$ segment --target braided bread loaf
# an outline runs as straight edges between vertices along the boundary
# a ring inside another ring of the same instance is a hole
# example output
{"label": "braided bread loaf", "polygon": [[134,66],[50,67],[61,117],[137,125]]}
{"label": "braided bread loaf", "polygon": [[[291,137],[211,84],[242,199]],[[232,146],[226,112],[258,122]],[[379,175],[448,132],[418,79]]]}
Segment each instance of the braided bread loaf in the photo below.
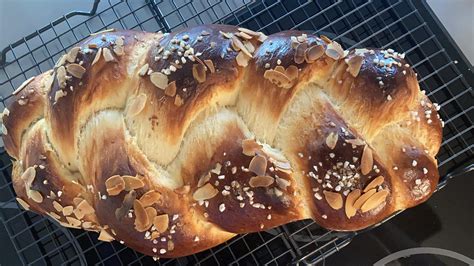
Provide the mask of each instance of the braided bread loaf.
{"label": "braided bread loaf", "polygon": [[363,49],[344,51],[337,42],[296,31],[288,31],[266,36],[246,29],[223,25],[204,25],[169,34],[128,31],[109,31],[93,35],[59,59],[54,69],[28,80],[16,91],[3,116],[3,139],[8,153],[14,158],[13,183],[20,203],[27,209],[50,216],[64,226],[100,232],[99,239],[109,241],[114,239],[145,254],[162,257],[184,256],[215,246],[238,234],[263,230],[301,219],[312,219],[322,226],[333,230],[358,230],[377,223],[396,211],[416,205],[426,200],[436,187],[439,176],[435,156],[441,144],[442,122],[436,115],[436,106],[419,89],[415,73],[403,59],[404,55],[391,50]]}

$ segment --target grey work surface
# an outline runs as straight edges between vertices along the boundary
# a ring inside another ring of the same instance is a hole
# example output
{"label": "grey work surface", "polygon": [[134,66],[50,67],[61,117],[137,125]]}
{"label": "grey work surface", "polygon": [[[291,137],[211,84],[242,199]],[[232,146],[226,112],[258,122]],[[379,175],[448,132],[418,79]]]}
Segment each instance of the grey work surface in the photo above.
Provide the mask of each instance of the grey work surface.
{"label": "grey work surface", "polygon": [[[379,227],[375,229],[356,237],[349,245],[325,261],[326,265],[359,265],[372,263],[395,251],[418,246],[431,247],[438,247],[458,252],[467,256],[474,257],[474,250],[472,243],[474,239],[474,194],[472,190],[474,186],[474,174],[470,173],[450,181],[446,188],[436,194],[426,203],[406,211]],[[0,49],[37,29],[63,14],[73,10],[89,10],[92,0],[69,0],[65,1],[55,0],[0,0]],[[440,18],[471,62],[474,60],[473,43],[473,0],[429,0],[436,13],[445,15]],[[0,226],[0,254],[7,256],[0,256],[0,265],[15,265],[19,262],[4,230]],[[431,265],[454,264],[455,262],[446,258],[433,259],[429,258]],[[404,263],[416,265],[412,260]]]}

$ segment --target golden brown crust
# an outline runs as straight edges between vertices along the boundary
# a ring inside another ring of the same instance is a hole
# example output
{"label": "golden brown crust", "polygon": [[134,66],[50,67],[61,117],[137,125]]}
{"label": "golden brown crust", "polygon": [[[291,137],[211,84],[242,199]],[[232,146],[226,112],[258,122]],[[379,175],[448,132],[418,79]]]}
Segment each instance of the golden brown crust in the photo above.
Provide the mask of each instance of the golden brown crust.
{"label": "golden brown crust", "polygon": [[74,48],[50,71],[34,78],[14,95],[3,117],[5,148],[14,159],[13,182],[20,202],[36,212],[49,215],[65,226],[101,232],[99,239],[106,241],[116,240],[145,254],[161,257],[178,257],[205,250],[241,233],[260,231],[293,221],[310,218],[326,228],[337,230],[358,230],[380,222],[396,211],[416,205],[426,200],[434,190],[439,178],[435,156],[441,143],[442,127],[435,105],[419,90],[415,74],[403,59],[404,55],[390,50],[370,49],[343,50],[336,42],[295,31],[288,31],[266,36],[260,33],[225,25],[204,25],[169,34],[122,31],[100,33],[89,38]]}

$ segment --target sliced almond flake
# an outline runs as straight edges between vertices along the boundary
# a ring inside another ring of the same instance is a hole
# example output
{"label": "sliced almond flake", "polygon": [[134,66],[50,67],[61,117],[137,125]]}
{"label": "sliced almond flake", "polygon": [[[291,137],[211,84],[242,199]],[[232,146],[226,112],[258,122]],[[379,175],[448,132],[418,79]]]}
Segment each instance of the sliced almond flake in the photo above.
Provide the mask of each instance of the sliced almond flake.
{"label": "sliced almond flake", "polygon": [[376,189],[372,189],[363,194],[359,197],[357,199],[354,203],[353,205],[356,210],[360,209],[361,207],[367,200],[369,198],[374,194],[376,193]]}
{"label": "sliced almond flake", "polygon": [[285,72],[287,77],[291,80],[294,80],[298,78],[299,72],[298,68],[294,65],[290,65],[286,70]]}
{"label": "sliced almond flake", "polygon": [[183,186],[182,186],[178,188],[177,187],[174,191],[179,194],[183,195],[189,193],[190,189],[190,186],[189,185],[185,185]]}
{"label": "sliced almond flake", "polygon": [[168,251],[170,251],[174,250],[174,242],[172,240],[168,240],[167,245]]}
{"label": "sliced almond flake", "polygon": [[120,56],[124,55],[124,47],[122,46],[118,46],[118,45],[114,47],[113,50],[116,55]]}
{"label": "sliced almond flake", "polygon": [[209,183],[208,183],[203,186],[197,189],[193,194],[193,199],[196,201],[207,200],[212,198],[217,195],[219,191],[215,188]]}
{"label": "sliced almond flake", "polygon": [[165,89],[168,84],[168,76],[160,72],[152,72],[150,75],[150,81],[157,87],[163,90]]}
{"label": "sliced almond flake", "polygon": [[205,68],[205,71],[207,71],[207,67],[206,65],[198,56],[194,55],[193,57],[195,60],[196,61]]}
{"label": "sliced almond flake", "polygon": [[286,191],[287,187],[291,185],[291,182],[290,181],[283,178],[281,178],[277,176],[275,178],[277,184],[279,188]]}
{"label": "sliced almond flake", "polygon": [[347,195],[347,196],[345,204],[345,212],[348,219],[349,217],[349,219],[355,215],[357,211],[357,210],[354,206],[355,201],[360,197],[361,193],[360,189],[356,189],[352,191]]}
{"label": "sliced almond flake", "polygon": [[274,69],[274,70],[284,74],[286,74],[285,68],[283,66],[279,65],[280,66],[276,66]]}
{"label": "sliced almond flake", "polygon": [[67,222],[73,227],[80,227],[81,225],[81,221],[72,217],[66,217]]}
{"label": "sliced almond flake", "polygon": [[146,105],[147,99],[147,95],[143,93],[140,93],[140,94],[130,100],[130,104],[127,112],[129,116],[133,117],[137,115],[141,112],[142,112]]}
{"label": "sliced almond flake", "polygon": [[373,165],[373,158],[372,149],[367,145],[365,145],[362,156],[361,161],[361,172],[363,175],[367,175],[372,169]]}
{"label": "sliced almond flake", "polygon": [[343,57],[344,55],[344,51],[340,45],[340,44],[334,41],[330,43],[327,46],[325,53],[327,56],[335,60],[337,60]]}
{"label": "sliced almond flake", "polygon": [[264,78],[265,78],[277,86],[282,88],[287,89],[291,88],[293,84],[292,83],[290,79],[286,76],[286,74],[273,70],[266,70],[264,74]]}
{"label": "sliced almond flake", "polygon": [[174,81],[171,82],[166,86],[165,91],[165,95],[172,97],[174,97],[176,94],[176,90],[177,90],[176,86],[176,82]]}
{"label": "sliced almond flake", "polygon": [[25,182],[25,187],[28,191],[31,187],[31,183],[32,184],[36,176],[36,171],[35,167],[31,166],[27,168],[21,176],[20,178]]}
{"label": "sliced almond flake", "polygon": [[73,76],[79,79],[81,79],[83,75],[86,71],[86,69],[80,65],[79,64],[71,63],[73,64],[68,64],[66,67],[67,72]]}
{"label": "sliced almond flake", "polygon": [[101,229],[98,239],[98,240],[106,242],[110,242],[116,239],[111,235],[104,229]]}
{"label": "sliced almond flake", "polygon": [[326,138],[326,145],[332,150],[334,149],[337,143],[338,139],[338,133],[336,132],[331,132]]}
{"label": "sliced almond flake", "polygon": [[23,82],[12,94],[15,95],[28,85],[35,77],[35,76],[32,77]]}
{"label": "sliced almond flake", "polygon": [[380,190],[369,197],[361,207],[361,211],[364,212],[370,211],[371,210],[375,208],[384,202],[389,193],[388,190]]}
{"label": "sliced almond flake", "polygon": [[219,31],[219,33],[227,39],[231,39],[233,36],[231,33]]}
{"label": "sliced almond flake", "polygon": [[242,52],[242,51],[237,54],[236,59],[237,65],[242,66],[240,67],[245,67],[247,66],[250,59],[251,58]]}
{"label": "sliced almond flake", "polygon": [[138,232],[142,232],[146,231],[149,227],[151,223],[149,221],[148,216],[144,208],[139,200],[135,200],[133,205],[135,217],[135,228]]}
{"label": "sliced almond flake", "polygon": [[156,229],[160,234],[164,232],[168,229],[169,225],[169,215],[167,214],[162,214],[155,217],[154,217],[153,221],[153,225],[154,225]]}
{"label": "sliced almond flake", "polygon": [[375,178],[364,188],[363,192],[366,192],[373,188],[377,188],[378,186],[383,184],[384,182],[384,178],[383,176],[379,176]]}
{"label": "sliced almond flake", "polygon": [[62,212],[63,208],[63,206],[56,201],[53,201],[52,206],[53,204],[54,209],[58,212]]}
{"label": "sliced almond flake", "polygon": [[116,30],[113,28],[109,28],[111,29],[107,29],[93,33],[90,34],[90,36],[94,36],[109,32],[113,32]]}
{"label": "sliced almond flake", "polygon": [[259,37],[261,33],[259,32],[254,31],[246,28],[240,27],[238,29],[239,31],[247,34],[252,36]]}
{"label": "sliced almond flake", "polygon": [[305,54],[305,59],[307,63],[312,63],[321,57],[325,53],[324,46],[322,45],[315,45],[306,49]]}
{"label": "sliced almond flake", "polygon": [[192,72],[194,79],[195,79],[200,83],[202,83],[206,81],[206,67],[201,64],[194,64],[192,68]]}
{"label": "sliced almond flake", "polygon": [[324,35],[320,35],[320,38],[327,44],[331,43],[333,41],[331,39]]}
{"label": "sliced almond flake", "polygon": [[22,209],[29,210],[30,210],[30,206],[27,202],[22,199],[18,197],[16,197],[17,202],[24,208]]}
{"label": "sliced almond flake", "polygon": [[[115,212],[115,216],[118,221],[120,221],[128,214],[130,210],[133,206],[134,201],[136,200],[137,194],[133,189],[126,194],[122,203],[121,207],[116,209]],[[148,199],[150,195],[149,192],[153,192],[155,191],[150,191],[146,193],[140,198],[148,197],[147,198],[146,200],[141,200],[139,201],[141,202],[143,207],[146,207],[152,205],[155,201]],[[150,203],[149,204],[145,204],[146,201],[150,201]]]}
{"label": "sliced almond flake", "polygon": [[72,214],[74,209],[73,206],[65,206],[62,210],[62,212],[64,216],[68,216]]}
{"label": "sliced almond flake", "polygon": [[88,229],[92,227],[93,226],[92,222],[84,222],[83,221],[82,226],[84,229]]}
{"label": "sliced almond flake", "polygon": [[119,175],[115,175],[108,178],[105,183],[107,191],[110,196],[118,195],[119,193],[125,189],[125,183],[124,179],[120,176]]}
{"label": "sliced almond flake", "polygon": [[363,57],[358,55],[357,55],[350,58],[347,63],[348,65],[348,70],[350,74],[354,77],[357,77],[361,68],[363,61]]}
{"label": "sliced almond flake", "polygon": [[184,100],[180,97],[182,96],[176,95],[175,98],[174,105],[179,107],[180,106],[184,104]]}
{"label": "sliced almond flake", "polygon": [[[48,212],[47,215],[48,215],[54,219],[54,220],[59,221],[61,218],[59,215],[53,212]],[[69,224],[66,225],[69,227]]]}
{"label": "sliced almond flake", "polygon": [[242,140],[242,144],[243,154],[249,156],[254,156],[256,152],[261,150],[262,148],[263,147],[259,144],[253,139],[244,139],[246,140]]}
{"label": "sliced almond flake", "polygon": [[258,41],[263,43],[263,42],[269,37],[265,35],[266,34],[260,33],[259,38],[258,36]]}
{"label": "sliced almond flake", "polygon": [[56,77],[58,82],[58,84],[60,88],[64,88],[65,87],[67,82],[66,75],[66,68],[63,66],[61,66],[57,69],[56,73]]}
{"label": "sliced almond flake", "polygon": [[161,201],[162,197],[160,192],[151,190],[142,195],[139,200],[142,204],[142,206],[147,207],[152,205],[153,204],[158,203]]}
{"label": "sliced almond flake", "polygon": [[106,62],[110,62],[115,60],[115,59],[111,51],[106,47],[104,47],[102,51],[104,59]]}
{"label": "sliced almond flake", "polygon": [[116,37],[115,44],[118,46],[123,46],[124,44],[124,38],[126,37],[122,36],[117,38]]}
{"label": "sliced almond flake", "polygon": [[43,197],[40,192],[39,192],[35,190],[29,190],[27,194],[28,194],[29,198],[30,198],[37,203],[42,203],[43,201]]}
{"label": "sliced almond flake", "polygon": [[56,69],[61,66],[62,66],[66,63],[67,55],[68,54],[65,54],[61,56],[56,63],[54,67]]}
{"label": "sliced almond flake", "polygon": [[250,162],[248,169],[252,172],[259,176],[265,176],[267,165],[267,159],[263,156],[259,155],[255,155]]}
{"label": "sliced almond flake", "polygon": [[147,73],[149,68],[149,64],[147,63],[141,67],[139,71],[139,75],[141,76],[145,76]]}
{"label": "sliced almond flake", "polygon": [[74,197],[76,198],[73,198],[73,204],[76,206],[80,203],[82,202],[83,198],[78,197]]}
{"label": "sliced almond flake", "polygon": [[136,189],[142,188],[145,184],[138,176],[134,176],[124,175],[122,177],[125,183],[125,189],[126,191],[130,191]]}
{"label": "sliced almond flake", "polygon": [[92,65],[96,64],[100,59],[102,55],[102,51],[103,49],[101,46],[96,53],[96,54],[91,64]]}
{"label": "sliced almond flake", "polygon": [[249,183],[250,187],[256,188],[257,187],[267,187],[273,184],[275,180],[273,177],[269,176],[255,176],[250,178]]}
{"label": "sliced almond flake", "polygon": [[356,146],[362,146],[366,144],[363,140],[356,138],[358,139],[346,139],[345,142],[349,143]]}
{"label": "sliced almond flake", "polygon": [[83,200],[80,204],[78,204],[76,208],[80,210],[84,215],[88,215],[94,213],[95,211],[95,209],[91,206],[87,200]]}
{"label": "sliced almond flake", "polygon": [[239,51],[242,49],[240,48],[244,46],[244,45],[241,41],[237,36],[233,36],[232,39],[231,45],[234,50],[238,52]]}
{"label": "sliced almond flake", "polygon": [[206,183],[211,179],[211,175],[212,174],[208,173],[207,174],[202,176],[198,181],[197,188],[198,186],[198,188],[202,186]]}
{"label": "sliced almond flake", "polygon": [[325,198],[329,206],[334,209],[337,210],[343,207],[343,200],[341,194],[329,191],[324,190],[323,193],[325,196]]}
{"label": "sliced almond flake", "polygon": [[250,40],[254,37],[244,32],[239,32],[241,33],[237,33],[240,37],[244,38],[242,39]]}
{"label": "sliced almond flake", "polygon": [[274,161],[273,163],[275,167],[279,170],[284,172],[291,173],[291,167],[290,162],[286,161]]}
{"label": "sliced almond flake", "polygon": [[205,60],[204,61],[204,62],[209,69],[211,73],[215,73],[215,68],[212,60],[208,59],[207,59]]}
{"label": "sliced almond flake", "polygon": [[66,60],[66,61],[70,63],[74,63],[76,60],[78,54],[80,50],[80,47],[74,47],[67,53]]}
{"label": "sliced almond flake", "polygon": [[255,46],[249,41],[248,41],[244,42],[245,49],[246,48],[249,52],[249,53],[253,54],[255,51]]}
{"label": "sliced almond flake", "polygon": [[296,64],[300,64],[304,62],[305,60],[305,52],[308,46],[308,45],[305,41],[304,43],[300,43],[296,48],[294,56],[294,61]]}
{"label": "sliced almond flake", "polygon": [[157,215],[157,210],[155,208],[151,207],[146,207],[145,210],[147,214],[150,225],[147,227],[151,226],[154,220],[154,219]]}

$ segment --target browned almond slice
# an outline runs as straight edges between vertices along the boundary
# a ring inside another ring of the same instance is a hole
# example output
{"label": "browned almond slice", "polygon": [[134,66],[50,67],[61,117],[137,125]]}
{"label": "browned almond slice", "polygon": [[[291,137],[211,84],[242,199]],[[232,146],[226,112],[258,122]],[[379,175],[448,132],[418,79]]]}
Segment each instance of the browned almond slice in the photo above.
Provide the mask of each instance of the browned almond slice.
{"label": "browned almond slice", "polygon": [[91,206],[87,200],[83,200],[80,204],[78,204],[76,208],[80,211],[85,215],[91,214],[95,212],[95,209]]}
{"label": "browned almond slice", "polygon": [[[115,212],[115,217],[120,221],[126,216],[132,207],[137,195],[135,191],[131,190],[125,196],[123,201],[121,207],[116,209]],[[144,201],[140,200],[140,203],[141,201],[143,207],[147,207],[148,206],[152,204],[145,205]],[[142,196],[142,198],[146,195],[147,195],[148,191],[147,193]],[[150,191],[148,192],[153,192],[154,191]]]}
{"label": "browned almond slice", "polygon": [[329,43],[326,48],[325,53],[328,57],[330,57],[335,60],[337,60],[343,57],[344,55],[344,51],[340,45],[340,44],[334,41],[330,43]]}
{"label": "browned almond slice", "polygon": [[227,39],[231,39],[233,35],[231,33],[219,31],[219,32],[223,37]]}
{"label": "browned almond slice", "polygon": [[285,74],[286,72],[284,67],[280,65],[281,66],[276,66],[274,70]]}
{"label": "browned almond slice", "polygon": [[296,48],[296,50],[294,56],[294,60],[296,64],[300,64],[304,62],[305,60],[305,52],[308,46],[308,45],[305,41],[304,43],[300,43]]}
{"label": "browned almond slice", "polygon": [[66,78],[66,74],[67,76],[66,70],[64,66],[60,66],[57,70],[56,72],[56,76],[58,83],[58,84],[60,88],[64,88],[66,85],[67,80]]}
{"label": "browned almond slice", "polygon": [[246,67],[247,66],[250,59],[250,57],[248,57],[245,53],[241,52],[240,51],[236,57],[236,61],[238,65],[242,67]]}
{"label": "browned almond slice", "polygon": [[151,234],[151,238],[149,239],[153,240],[159,237],[160,235],[160,233],[156,231],[153,231]]}
{"label": "browned almond slice", "polygon": [[172,240],[168,240],[167,245],[168,251],[170,251],[174,250],[174,242]]}
{"label": "browned almond slice", "polygon": [[[61,217],[57,214],[53,212],[48,212],[47,215],[48,215],[57,221],[59,221]],[[66,224],[66,227],[69,227],[69,224]]]}
{"label": "browned almond slice", "polygon": [[189,185],[185,185],[183,186],[178,188],[174,190],[176,193],[181,194],[185,194],[189,193],[190,189],[190,186]]}
{"label": "browned almond slice", "polygon": [[43,201],[43,197],[40,192],[39,192],[35,190],[30,190],[29,193],[28,192],[30,198],[37,203],[42,203]]}
{"label": "browned almond slice", "polygon": [[265,176],[267,165],[267,159],[263,156],[259,155],[255,155],[250,162],[248,169],[252,172],[259,176]]}
{"label": "browned almond slice", "polygon": [[149,64],[147,62],[146,64],[142,66],[139,70],[139,75],[141,76],[145,76],[147,73],[149,68]]}
{"label": "browned almond slice", "polygon": [[367,175],[372,169],[373,165],[373,157],[372,150],[367,144],[364,148],[361,160],[361,172],[363,175]]}
{"label": "browned almond slice", "polygon": [[323,45],[316,45],[309,47],[305,52],[305,59],[307,63],[311,63],[315,61],[321,57],[325,52],[324,47]]}
{"label": "browned almond slice", "polygon": [[93,226],[92,222],[84,222],[83,221],[82,226],[84,229],[88,229],[92,227]]}
{"label": "browned almond slice", "polygon": [[91,64],[92,65],[96,64],[100,59],[102,55],[102,47],[100,47],[96,53],[96,54]]}
{"label": "browned almond slice", "polygon": [[337,143],[338,139],[338,133],[336,132],[332,132],[327,136],[326,141],[326,145],[332,150],[334,149]]}
{"label": "browned almond slice", "polygon": [[355,201],[353,205],[356,210],[361,208],[361,207],[367,200],[370,197],[374,194],[376,193],[376,189],[372,189],[363,194]]}
{"label": "browned almond slice", "polygon": [[70,226],[71,225],[73,227],[80,227],[81,225],[81,221],[75,218],[71,217],[66,217],[66,219]]}
{"label": "browned almond slice", "polygon": [[151,207],[146,207],[145,210],[147,214],[150,224],[150,227],[152,222],[153,224],[154,219],[157,215],[157,210],[155,208]]}
{"label": "browned almond slice", "polygon": [[257,37],[259,37],[261,33],[260,32],[256,32],[252,30],[245,28],[239,27],[241,28],[238,28],[239,31],[247,34],[250,35]]}
{"label": "browned almond slice", "polygon": [[73,204],[76,206],[82,202],[83,200],[83,198],[78,197],[74,197],[76,198],[73,198]]}
{"label": "browned almond slice", "polygon": [[176,94],[176,90],[177,90],[176,86],[176,82],[174,81],[171,82],[166,86],[165,91],[165,95],[172,97],[174,97]]}
{"label": "browned almond slice", "polygon": [[287,89],[291,88],[292,84],[291,80],[286,76],[286,74],[273,70],[266,70],[263,77],[267,79],[277,86],[283,88]]}
{"label": "browned almond slice", "polygon": [[53,204],[54,209],[58,212],[62,212],[63,208],[63,206],[56,201],[53,201],[52,206]]}
{"label": "browned almond slice", "polygon": [[69,63],[74,63],[80,50],[80,47],[73,47],[68,53],[66,59]]}
{"label": "browned almond slice", "polygon": [[192,68],[193,77],[200,83],[202,83],[206,81],[206,67],[201,64],[194,64]]}
{"label": "browned almond slice", "polygon": [[193,199],[197,201],[210,199],[217,195],[218,194],[218,190],[213,187],[210,183],[208,183],[203,186],[197,189],[193,194]]}
{"label": "browned almond slice", "polygon": [[150,74],[150,81],[157,87],[164,90],[168,84],[168,76],[165,75],[165,74],[158,72],[154,72]]}
{"label": "browned almond slice", "polygon": [[343,204],[343,200],[341,194],[329,191],[324,190],[323,193],[327,202],[330,207],[336,210],[342,208]]}
{"label": "browned almond slice", "polygon": [[169,215],[167,214],[162,214],[155,217],[154,216],[153,225],[154,225],[156,229],[160,234],[164,232],[168,229],[169,223]]}
{"label": "browned almond slice", "polygon": [[254,139],[246,139],[242,141],[243,154],[249,156],[254,156],[256,152],[256,151],[260,151],[262,149],[261,145],[257,143]]}
{"label": "browned almond slice", "polygon": [[125,189],[125,183],[124,179],[120,176],[119,175],[115,175],[113,176],[108,178],[105,183],[107,192],[111,196],[117,195],[122,191]]}
{"label": "browned almond slice", "polygon": [[258,41],[263,43],[263,42],[269,37],[264,34],[260,32],[260,34],[258,38]]}
{"label": "browned almond slice", "polygon": [[326,36],[324,35],[320,35],[320,37],[324,42],[328,44],[332,42],[332,40]]}
{"label": "browned almond slice", "polygon": [[25,182],[25,186],[28,191],[31,187],[31,183],[32,184],[36,176],[36,171],[34,167],[28,167],[25,171],[21,176],[21,179]]}
{"label": "browned almond slice", "polygon": [[358,146],[362,146],[366,144],[363,140],[359,139],[346,139],[345,142],[350,143],[350,144]]}
{"label": "browned almond slice", "polygon": [[367,199],[367,201],[361,206],[361,210],[362,212],[366,212],[371,210],[375,208],[384,202],[389,193],[388,190],[380,190]]}
{"label": "browned almond slice", "polygon": [[29,210],[30,209],[30,205],[25,201],[22,199],[18,197],[16,199],[19,204],[26,210]]}
{"label": "browned almond slice", "polygon": [[119,45],[116,45],[113,49],[114,53],[119,56],[122,56],[124,53],[124,47]]}
{"label": "browned almond slice", "polygon": [[57,68],[64,65],[66,61],[67,57],[67,54],[65,54],[61,56],[56,63],[54,67],[55,68]]}
{"label": "browned almond slice", "polygon": [[179,106],[178,107],[184,104],[184,100],[178,95],[175,96],[175,100],[174,102],[175,106]]}
{"label": "browned almond slice", "polygon": [[102,51],[103,56],[105,61],[108,62],[114,61],[115,59],[112,53],[108,48],[104,47]]}
{"label": "browned almond slice", "polygon": [[298,78],[299,72],[298,68],[296,66],[292,65],[290,65],[286,70],[285,72],[287,77],[291,80],[294,80]]}
{"label": "browned almond slice", "polygon": [[267,187],[274,183],[274,178],[270,176],[255,176],[250,178],[249,183],[250,186],[255,188],[256,187]]}
{"label": "browned almond slice", "polygon": [[378,186],[383,184],[384,180],[384,178],[383,176],[379,176],[374,179],[364,188],[363,192],[366,192],[373,188],[379,187]]}
{"label": "browned almond slice", "polygon": [[62,212],[64,216],[68,216],[72,214],[74,209],[73,206],[65,206],[62,210]]}
{"label": "browned almond slice", "polygon": [[240,37],[247,40],[250,40],[254,37],[244,32],[239,32],[241,33],[238,33]]}
{"label": "browned almond slice", "polygon": [[155,191],[151,190],[142,195],[140,199],[139,199],[143,206],[145,207],[150,206],[155,203],[158,203],[161,199],[161,193],[160,193],[157,191]]}
{"label": "browned almond slice", "polygon": [[289,185],[290,187],[291,182],[283,178],[281,178],[277,176],[276,175],[275,179],[278,186],[280,188],[283,190],[286,190]]}
{"label": "browned almond slice", "polygon": [[347,63],[348,65],[348,70],[349,72],[353,77],[357,77],[361,68],[363,61],[363,57],[361,56],[355,55],[357,56],[353,56]]}
{"label": "browned almond slice", "polygon": [[135,229],[140,232],[143,232],[147,230],[151,224],[148,218],[148,217],[147,213],[139,200],[135,200],[133,205],[135,217]]}
{"label": "browned almond slice", "polygon": [[141,188],[145,185],[143,181],[137,176],[130,176],[126,175],[122,177],[125,183],[125,190],[128,191]]}
{"label": "browned almond slice", "polygon": [[347,195],[347,196],[345,204],[345,211],[346,215],[349,219],[355,215],[357,211],[357,210],[354,206],[355,201],[360,197],[361,193],[360,189],[356,189],[352,191]]}
{"label": "browned almond slice", "polygon": [[202,176],[198,181],[198,182],[197,186],[200,187],[204,185],[206,183],[211,179],[211,175],[212,174],[208,173],[207,174]]}
{"label": "browned almond slice", "polygon": [[113,236],[112,236],[104,229],[103,228],[100,232],[98,239],[98,240],[106,242],[110,242],[114,240],[115,240]]}
{"label": "browned almond slice", "polygon": [[255,47],[250,41],[246,41],[245,43],[244,41],[244,45],[247,50],[252,54],[255,52]]}
{"label": "browned almond slice", "polygon": [[147,95],[143,93],[140,93],[140,94],[130,100],[130,103],[128,111],[128,115],[133,117],[137,115],[145,108],[147,100]]}
{"label": "browned almond slice", "polygon": [[71,63],[73,64],[68,64],[66,67],[67,72],[73,76],[77,78],[81,79],[84,74],[86,71],[86,69],[80,65],[79,64]]}
{"label": "browned almond slice", "polygon": [[215,67],[212,60],[208,59],[207,59],[205,60],[204,61],[205,65],[208,67],[211,73],[215,73]]}
{"label": "browned almond slice", "polygon": [[240,48],[244,46],[244,45],[237,36],[233,36],[232,38],[232,42],[231,43],[232,47],[235,51],[239,51],[242,49]]}

